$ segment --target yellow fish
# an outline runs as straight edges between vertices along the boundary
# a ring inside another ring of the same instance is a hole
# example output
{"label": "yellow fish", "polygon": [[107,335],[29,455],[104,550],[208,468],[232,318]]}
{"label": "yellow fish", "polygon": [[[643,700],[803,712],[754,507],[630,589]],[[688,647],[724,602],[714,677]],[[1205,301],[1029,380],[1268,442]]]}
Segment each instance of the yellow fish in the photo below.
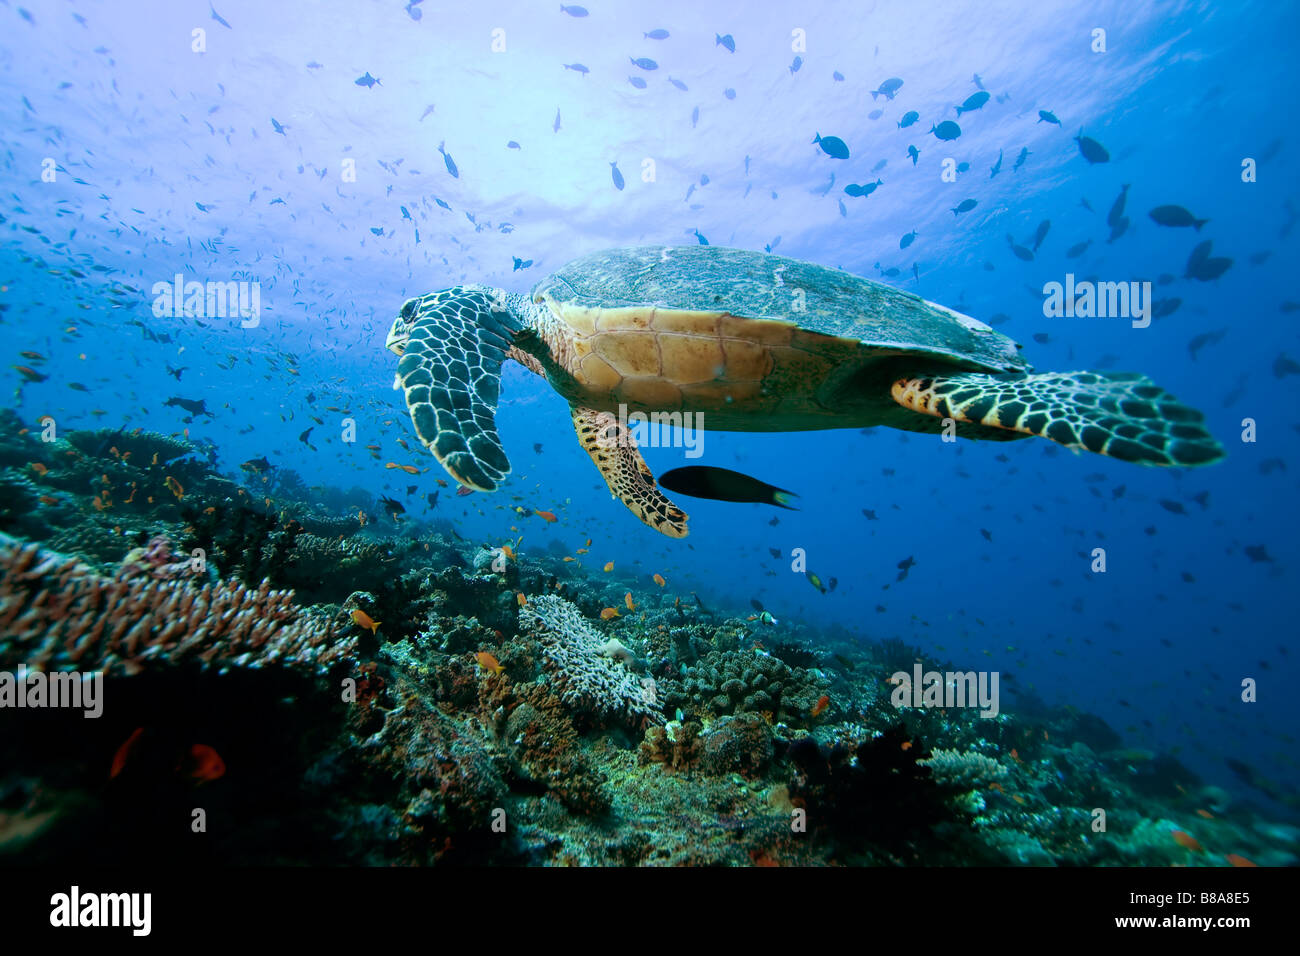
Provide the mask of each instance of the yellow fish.
{"label": "yellow fish", "polygon": [[480,667],[494,674],[499,674],[503,672],[504,668],[491,652],[481,651],[476,653],[475,657],[477,662]]}

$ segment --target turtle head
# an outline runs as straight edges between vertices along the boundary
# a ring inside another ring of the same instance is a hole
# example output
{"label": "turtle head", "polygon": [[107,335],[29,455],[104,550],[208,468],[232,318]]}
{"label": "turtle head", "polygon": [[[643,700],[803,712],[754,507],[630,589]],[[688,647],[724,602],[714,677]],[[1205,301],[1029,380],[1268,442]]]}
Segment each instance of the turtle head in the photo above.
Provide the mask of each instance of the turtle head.
{"label": "turtle head", "polygon": [[507,334],[516,330],[520,321],[512,314],[517,300],[523,297],[510,295],[500,290],[479,286],[457,286],[409,299],[402,306],[390,329],[386,339],[386,348],[400,356],[404,355],[413,330],[426,319],[438,326],[444,325],[448,314],[461,314],[473,317],[476,324],[486,327],[504,329]]}

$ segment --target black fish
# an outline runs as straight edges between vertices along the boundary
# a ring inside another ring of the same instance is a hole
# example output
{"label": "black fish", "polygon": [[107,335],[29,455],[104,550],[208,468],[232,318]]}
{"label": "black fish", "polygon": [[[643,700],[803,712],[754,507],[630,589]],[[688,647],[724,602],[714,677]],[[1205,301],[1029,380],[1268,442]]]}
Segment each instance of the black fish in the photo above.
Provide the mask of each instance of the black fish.
{"label": "black fish", "polygon": [[251,473],[261,473],[269,470],[271,466],[268,460],[263,456],[256,459],[251,459],[241,464],[240,468]]}
{"label": "black fish", "polygon": [[659,483],[663,488],[694,497],[726,501],[770,504],[790,510],[795,510],[787,502],[797,494],[773,486],[738,472],[711,466],[688,466],[672,470],[660,476]]}
{"label": "black fish", "polygon": [[400,503],[395,500],[385,496],[380,498],[380,502],[385,511],[394,522],[398,522],[398,515],[405,513],[405,509]]}
{"label": "black fish", "polygon": [[206,408],[205,400],[188,400],[177,397],[171,397],[162,404],[166,407],[181,407],[192,415],[206,414],[210,414]]}

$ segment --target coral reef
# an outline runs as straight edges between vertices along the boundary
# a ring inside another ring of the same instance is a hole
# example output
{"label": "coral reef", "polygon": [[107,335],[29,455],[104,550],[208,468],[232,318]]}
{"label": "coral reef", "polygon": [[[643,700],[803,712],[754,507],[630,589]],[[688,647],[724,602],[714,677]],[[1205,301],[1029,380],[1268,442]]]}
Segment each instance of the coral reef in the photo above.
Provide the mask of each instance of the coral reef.
{"label": "coral reef", "polygon": [[355,639],[338,635],[329,621],[295,606],[292,592],[274,591],[265,584],[251,589],[237,582],[199,587],[185,579],[190,573],[188,560],[176,560],[163,540],[152,541],[147,548],[132,553],[114,578],[101,575],[80,561],[0,535],[0,659],[8,664],[26,663],[34,668],[95,670],[132,675],[149,665],[196,661],[206,665],[252,667],[279,665],[320,673],[349,660]]}
{"label": "coral reef", "polygon": [[628,669],[620,654],[621,645],[614,646],[595,631],[573,604],[555,595],[542,595],[529,600],[518,612],[521,627],[540,642],[547,668],[562,700],[566,705],[595,719],[598,724],[609,721],[662,723],[664,719],[654,679],[639,678]]}

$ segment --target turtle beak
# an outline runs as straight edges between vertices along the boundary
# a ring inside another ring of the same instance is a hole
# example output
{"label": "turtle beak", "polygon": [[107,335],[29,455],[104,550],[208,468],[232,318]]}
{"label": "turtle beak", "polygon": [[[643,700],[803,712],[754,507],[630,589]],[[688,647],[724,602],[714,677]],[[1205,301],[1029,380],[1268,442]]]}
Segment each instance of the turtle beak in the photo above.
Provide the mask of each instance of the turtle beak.
{"label": "turtle beak", "polygon": [[408,336],[403,321],[399,318],[393,324],[387,336],[385,346],[391,351],[399,356],[403,355]]}

